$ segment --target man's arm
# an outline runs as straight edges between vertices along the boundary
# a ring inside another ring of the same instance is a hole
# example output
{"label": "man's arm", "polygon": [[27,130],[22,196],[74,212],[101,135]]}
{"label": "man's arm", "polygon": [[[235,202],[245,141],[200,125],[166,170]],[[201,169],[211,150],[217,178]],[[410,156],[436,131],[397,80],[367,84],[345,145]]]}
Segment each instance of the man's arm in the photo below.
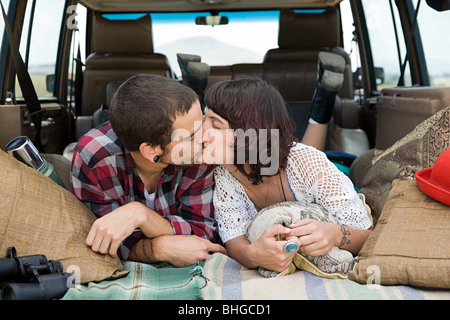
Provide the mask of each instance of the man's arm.
{"label": "man's arm", "polygon": [[163,261],[168,262],[177,267],[184,267],[192,264],[198,261],[202,261],[206,260],[214,253],[219,252],[225,254],[226,252],[225,248],[218,244],[213,243],[207,240],[194,235],[164,235],[151,239],[142,239],[135,244],[130,252],[129,260],[137,261],[147,263],[154,263]]}
{"label": "man's arm", "polygon": [[[183,267],[199,261],[208,259],[212,253],[219,252],[226,254],[225,248],[210,241],[216,239],[217,235],[214,217],[213,195],[214,181],[214,167],[202,165],[197,167],[191,167],[185,170],[182,183],[176,191],[172,189],[167,196],[176,202],[171,206],[163,206],[162,203],[170,203],[170,201],[162,201],[157,204],[158,211],[163,214],[165,219],[170,222],[174,235],[162,235],[152,239],[143,239],[137,242],[130,251],[129,259],[146,263],[152,263],[166,261],[177,267]],[[161,187],[169,189],[170,183]]]}
{"label": "man's arm", "polygon": [[[119,255],[121,259],[127,260],[129,251],[136,242],[145,236],[142,230],[136,230],[145,215],[134,214],[134,210],[141,212],[144,207],[150,211],[150,209],[135,202],[127,203],[128,195],[125,189],[125,181],[129,181],[131,173],[124,167],[111,166],[111,161],[106,157],[102,159],[84,158],[91,156],[92,152],[85,152],[84,146],[89,137],[84,137],[75,148],[71,171],[71,177],[72,191],[95,215],[98,219],[94,224],[86,240],[94,251],[105,253],[112,253],[113,257]],[[159,234],[170,232],[172,233],[170,223],[163,219],[155,212],[147,212],[147,214],[159,218],[160,227],[166,226]],[[115,226],[120,225],[122,229],[109,232],[107,230],[111,225]],[[149,234],[149,229],[143,228],[145,233]],[[118,239],[127,240],[121,243]],[[116,252],[110,252],[115,248]]]}
{"label": "man's arm", "polygon": [[98,252],[116,257],[119,247],[125,239],[131,235],[135,230],[139,228],[146,238],[154,238],[163,235],[172,235],[173,233],[171,224],[157,213],[139,202],[132,202],[118,208],[110,213],[95,221],[86,239],[86,243],[93,251]]}

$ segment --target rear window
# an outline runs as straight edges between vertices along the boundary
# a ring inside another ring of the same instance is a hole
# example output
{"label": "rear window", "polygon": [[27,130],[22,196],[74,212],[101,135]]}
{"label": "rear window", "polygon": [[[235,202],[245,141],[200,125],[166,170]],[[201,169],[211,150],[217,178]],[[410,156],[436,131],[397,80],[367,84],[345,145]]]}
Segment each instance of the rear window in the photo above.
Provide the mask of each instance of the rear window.
{"label": "rear window", "polygon": [[[384,78],[382,82],[377,82],[377,88],[379,91],[387,87],[393,87],[397,86],[400,75],[401,63],[403,63],[406,53],[406,46],[399,16],[397,11],[394,6],[394,21],[391,13],[389,0],[379,1],[363,0],[363,4],[365,12],[375,67],[382,68],[384,74]],[[424,1],[419,8],[417,26],[419,30],[425,57],[425,61],[429,77],[430,85],[435,87],[450,86],[450,61],[447,54],[450,50],[450,38],[448,34],[450,27],[449,11],[443,12],[439,12],[429,7]],[[405,71],[405,86],[417,85],[412,82],[411,75],[409,67],[409,63],[407,63]],[[411,1],[415,10],[418,5],[418,0]],[[398,48],[396,45],[395,30],[397,30],[398,36]]]}
{"label": "rear window", "polygon": [[190,13],[152,14],[154,50],[167,56],[176,75],[181,76],[176,57],[176,53],[184,53],[200,55],[203,61],[211,65],[231,65],[237,63],[261,63],[266,52],[270,49],[278,47],[279,11],[254,11],[250,12],[224,12],[219,14],[228,17],[229,23],[225,25],[209,26],[195,24],[195,19],[200,16],[207,16],[207,13]]}
{"label": "rear window", "polygon": [[[60,1],[46,0],[41,0],[34,3],[30,0],[27,5],[20,46],[20,53],[27,67],[35,88],[37,94],[39,98],[53,98],[53,93],[47,85],[47,76],[51,75],[55,73],[62,21],[62,15],[65,11],[64,2]],[[16,81],[16,98],[22,98],[22,93],[18,81]]]}
{"label": "rear window", "polygon": [[[426,60],[426,62],[430,79],[430,85],[435,87],[450,86],[450,60],[448,57],[450,50],[450,37],[448,34],[450,31],[450,11],[439,12],[429,7],[426,3],[422,3],[419,10],[418,19],[418,24],[420,28],[421,38]],[[414,8],[417,8],[417,0],[413,0]]]}

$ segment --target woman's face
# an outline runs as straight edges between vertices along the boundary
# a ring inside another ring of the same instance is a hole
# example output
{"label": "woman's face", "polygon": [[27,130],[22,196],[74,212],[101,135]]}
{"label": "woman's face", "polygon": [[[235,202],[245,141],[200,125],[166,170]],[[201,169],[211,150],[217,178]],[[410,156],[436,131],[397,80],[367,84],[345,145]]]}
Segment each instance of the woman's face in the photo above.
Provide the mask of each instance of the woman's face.
{"label": "woman's face", "polygon": [[227,164],[233,164],[234,160],[234,144],[235,140],[234,131],[229,127],[229,122],[208,108],[205,108],[205,119],[203,123],[203,146],[202,161],[203,163],[220,165]]}

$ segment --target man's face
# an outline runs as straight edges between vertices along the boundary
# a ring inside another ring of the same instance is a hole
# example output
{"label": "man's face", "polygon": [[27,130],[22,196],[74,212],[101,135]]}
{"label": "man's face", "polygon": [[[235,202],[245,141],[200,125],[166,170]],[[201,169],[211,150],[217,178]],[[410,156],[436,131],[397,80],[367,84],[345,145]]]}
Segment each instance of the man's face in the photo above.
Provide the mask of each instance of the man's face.
{"label": "man's face", "polygon": [[180,165],[191,165],[196,163],[196,159],[200,157],[202,153],[202,128],[203,116],[200,103],[196,100],[187,114],[177,116],[173,124],[173,128],[171,142],[166,147],[162,156],[161,161],[165,163]]}

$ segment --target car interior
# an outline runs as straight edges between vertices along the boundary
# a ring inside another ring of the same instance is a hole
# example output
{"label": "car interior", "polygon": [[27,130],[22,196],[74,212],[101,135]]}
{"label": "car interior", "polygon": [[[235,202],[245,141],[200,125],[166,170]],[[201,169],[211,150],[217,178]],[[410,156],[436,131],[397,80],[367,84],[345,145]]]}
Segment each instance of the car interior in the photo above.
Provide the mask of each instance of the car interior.
{"label": "car interior", "polygon": [[[274,11],[278,15],[276,45],[267,49],[260,61],[242,61],[222,64],[203,60],[209,68],[206,90],[220,81],[254,77],[263,79],[277,88],[283,97],[295,128],[295,137],[301,140],[309,121],[311,105],[317,83],[319,52],[333,52],[345,59],[344,81],[335,102],[333,120],[329,123],[325,154],[335,163],[347,167],[345,172],[365,200],[374,217],[374,225],[382,221],[379,233],[387,228],[381,213],[395,206],[394,200],[405,194],[400,191],[393,200],[388,194],[400,180],[415,181],[414,174],[434,162],[443,150],[449,149],[450,108],[450,64],[447,56],[437,61],[437,49],[428,51],[429,38],[438,39],[445,54],[448,30],[436,26],[431,37],[424,32],[431,23],[423,24],[421,13],[449,22],[450,0],[384,0],[378,1],[358,0],[66,0],[61,2],[59,25],[53,27],[55,34],[54,61],[50,68],[36,72],[31,65],[33,40],[38,28],[33,26],[33,13],[41,0],[8,0],[6,10],[13,35],[3,32],[0,61],[0,152],[16,137],[25,136],[35,143],[44,159],[53,165],[67,190],[71,191],[70,174],[73,151],[80,137],[108,120],[108,109],[116,91],[131,76],[144,73],[160,75],[182,81],[175,69],[173,53],[159,51],[156,40],[162,27],[155,25],[155,14],[197,14],[191,25],[218,30],[232,21],[226,14],[243,12],[244,17],[253,12]],[[419,290],[428,287],[444,289],[443,297],[448,299],[449,282],[448,273],[424,271],[417,282],[409,271],[402,274],[402,281],[394,277],[385,281],[390,285],[414,286]],[[448,213],[448,207],[436,207],[428,202],[424,205],[406,201],[399,207],[413,210],[407,205]],[[396,288],[396,297],[408,299],[408,293],[421,294],[422,299],[442,296],[432,294]],[[211,273],[231,267],[228,260],[216,261]],[[18,71],[22,63],[29,72],[30,83],[24,84]],[[10,36],[19,44],[21,63],[14,57]],[[394,24],[393,34],[384,34],[384,20]],[[224,291],[210,291],[206,296],[225,299]],[[426,279],[438,273],[447,277],[429,284]],[[268,298],[250,285],[251,297]],[[367,269],[354,277],[365,280],[371,277]],[[172,47],[177,53],[204,55]],[[426,234],[415,229],[406,240],[414,244],[411,234]],[[403,269],[399,263],[381,270]],[[380,56],[396,63],[382,65]],[[432,74],[432,66],[438,65],[439,77]],[[81,17],[81,8],[84,12],[83,25],[75,20]],[[370,245],[376,246],[376,242],[391,241],[376,238]],[[439,240],[447,247],[448,237]],[[450,256],[446,257],[438,263],[448,263]],[[391,249],[387,245],[378,257]],[[444,230],[449,221],[441,219]],[[420,269],[426,259],[419,257]],[[30,100],[30,91],[39,96]],[[346,44],[346,39],[351,39],[351,50]],[[392,298],[384,290],[382,298]],[[380,19],[384,12],[389,12],[385,20]],[[402,215],[398,230],[404,227]],[[381,264],[380,260],[371,260],[373,265]],[[103,276],[92,281],[111,279]],[[394,52],[387,51],[387,47],[395,48]]]}

